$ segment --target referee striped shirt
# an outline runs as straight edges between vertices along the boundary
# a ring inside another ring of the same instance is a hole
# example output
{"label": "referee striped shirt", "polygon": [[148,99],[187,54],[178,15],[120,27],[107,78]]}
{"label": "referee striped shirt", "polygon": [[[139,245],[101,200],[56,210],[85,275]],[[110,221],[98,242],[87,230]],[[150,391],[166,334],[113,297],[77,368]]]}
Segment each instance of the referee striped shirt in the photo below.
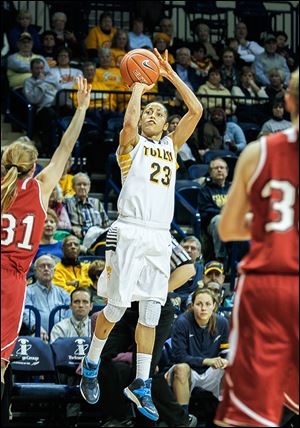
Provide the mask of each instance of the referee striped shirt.
{"label": "referee striped shirt", "polygon": [[193,263],[192,259],[184,249],[172,235],[172,251],[170,265],[171,263],[171,272],[173,271],[180,266],[186,264]]}

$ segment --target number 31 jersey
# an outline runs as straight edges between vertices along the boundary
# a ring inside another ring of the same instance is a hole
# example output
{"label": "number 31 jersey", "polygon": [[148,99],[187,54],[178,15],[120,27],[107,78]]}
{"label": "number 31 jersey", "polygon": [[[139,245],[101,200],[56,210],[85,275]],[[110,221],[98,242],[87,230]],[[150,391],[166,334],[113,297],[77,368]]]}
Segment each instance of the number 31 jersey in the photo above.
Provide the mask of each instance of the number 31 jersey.
{"label": "number 31 jersey", "polygon": [[8,212],[2,215],[1,224],[1,265],[4,269],[12,267],[22,274],[26,274],[38,249],[43,231],[46,213],[42,205],[40,185],[36,179],[32,178],[25,178],[27,179],[17,181],[17,196],[8,210]]}
{"label": "number 31 jersey", "polygon": [[249,253],[240,264],[241,271],[275,274],[298,274],[299,270],[299,167],[298,163],[299,153],[299,141],[298,132],[294,127],[289,129],[260,139],[261,155],[256,171],[249,184],[249,190],[251,209],[254,215],[252,225],[252,238]]}
{"label": "number 31 jersey", "polygon": [[170,137],[166,136],[158,142],[153,141],[142,136],[139,136],[139,140],[137,144],[130,153],[123,155],[117,153],[118,161],[121,170],[122,186],[118,201],[118,209],[119,215],[137,220],[147,224],[168,229],[173,218],[174,208],[174,193],[176,174],[176,159],[172,141]]}

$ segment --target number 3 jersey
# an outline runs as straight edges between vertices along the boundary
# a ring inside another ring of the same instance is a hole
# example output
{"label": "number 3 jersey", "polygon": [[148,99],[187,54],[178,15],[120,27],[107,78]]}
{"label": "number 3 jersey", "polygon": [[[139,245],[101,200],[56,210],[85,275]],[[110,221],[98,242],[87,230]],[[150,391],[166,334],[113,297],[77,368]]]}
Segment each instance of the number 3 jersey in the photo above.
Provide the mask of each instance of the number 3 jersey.
{"label": "number 3 jersey", "polygon": [[118,161],[121,170],[122,186],[118,201],[118,211],[120,216],[134,219],[150,226],[159,227],[169,229],[173,218],[174,206],[174,193],[176,174],[176,158],[171,138],[166,136],[158,142],[153,141],[145,137],[139,135],[139,140],[137,144],[130,153],[123,155],[117,153]]}
{"label": "number 3 jersey", "polygon": [[251,209],[254,215],[252,226],[252,237],[249,254],[240,262],[240,270],[244,272],[253,272],[275,274],[298,274],[299,270],[299,170],[298,162],[299,152],[299,141],[298,132],[294,127],[289,129],[260,139],[261,151],[260,160],[248,188],[250,197]]}
{"label": "number 3 jersey", "polygon": [[37,180],[33,178],[25,178],[27,179],[17,181],[17,196],[6,213],[2,215],[1,224],[1,266],[4,268],[11,268],[15,269],[20,273],[26,274],[29,268],[33,258],[38,249],[43,231],[46,213],[42,205],[40,185]]}

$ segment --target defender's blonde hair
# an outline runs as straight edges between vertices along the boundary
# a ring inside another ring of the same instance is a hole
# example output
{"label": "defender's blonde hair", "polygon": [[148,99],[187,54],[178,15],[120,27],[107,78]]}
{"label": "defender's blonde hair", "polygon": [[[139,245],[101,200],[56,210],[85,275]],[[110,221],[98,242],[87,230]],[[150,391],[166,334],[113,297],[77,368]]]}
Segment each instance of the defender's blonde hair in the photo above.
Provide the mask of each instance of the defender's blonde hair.
{"label": "defender's blonde hair", "polygon": [[1,214],[6,212],[12,203],[16,196],[17,188],[17,179],[26,177],[26,176],[32,168],[38,157],[38,152],[36,148],[29,144],[20,141],[16,141],[8,146],[3,152],[2,163],[6,169],[6,173],[1,181]]}

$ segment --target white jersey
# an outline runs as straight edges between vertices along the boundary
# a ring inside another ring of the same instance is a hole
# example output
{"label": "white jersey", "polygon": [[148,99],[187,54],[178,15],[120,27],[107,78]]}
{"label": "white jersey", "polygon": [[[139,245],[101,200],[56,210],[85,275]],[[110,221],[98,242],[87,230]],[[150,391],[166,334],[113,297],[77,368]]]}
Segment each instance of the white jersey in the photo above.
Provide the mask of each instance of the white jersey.
{"label": "white jersey", "polygon": [[149,139],[139,135],[139,141],[133,150],[129,154],[121,155],[117,154],[118,162],[121,170],[122,186],[118,201],[118,210],[120,217],[126,218],[138,222],[142,222],[150,226],[169,229],[174,213],[174,194],[176,175],[176,158],[172,139],[166,136],[158,142]]}

